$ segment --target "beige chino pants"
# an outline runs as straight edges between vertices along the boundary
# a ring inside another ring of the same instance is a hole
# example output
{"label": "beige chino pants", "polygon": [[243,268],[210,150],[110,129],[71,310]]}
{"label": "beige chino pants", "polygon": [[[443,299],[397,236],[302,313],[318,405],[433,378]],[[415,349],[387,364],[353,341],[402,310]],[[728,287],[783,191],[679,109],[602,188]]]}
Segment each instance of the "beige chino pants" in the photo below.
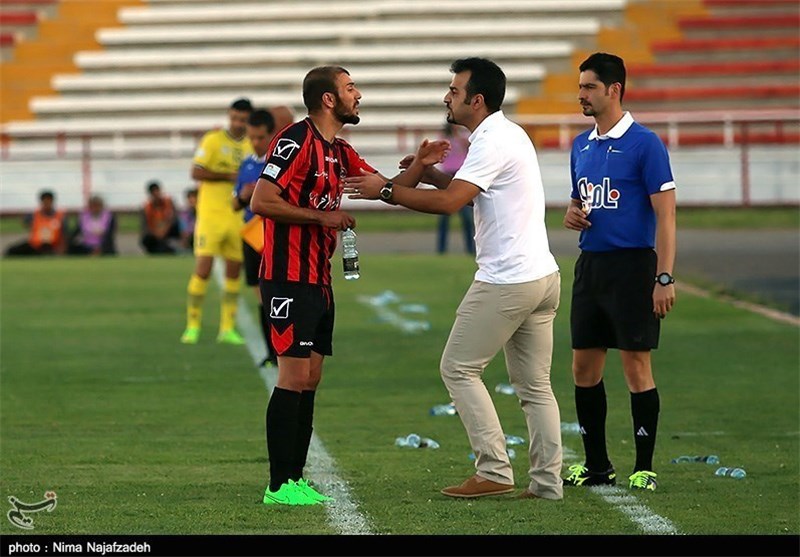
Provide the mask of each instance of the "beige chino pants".
{"label": "beige chino pants", "polygon": [[518,284],[491,284],[474,280],[461,303],[441,360],[440,369],[441,375],[466,430],[472,448],[476,456],[475,465],[478,476],[504,484],[514,484],[513,470],[507,453],[504,433],[490,395],[482,379],[484,369],[502,347],[510,380],[525,415],[529,435],[530,481],[528,489],[537,496],[549,499],[561,499],[563,495],[561,478],[562,452],[559,408],[551,387],[550,377],[553,343],[553,324],[560,298],[560,273],[556,272],[535,281]]}

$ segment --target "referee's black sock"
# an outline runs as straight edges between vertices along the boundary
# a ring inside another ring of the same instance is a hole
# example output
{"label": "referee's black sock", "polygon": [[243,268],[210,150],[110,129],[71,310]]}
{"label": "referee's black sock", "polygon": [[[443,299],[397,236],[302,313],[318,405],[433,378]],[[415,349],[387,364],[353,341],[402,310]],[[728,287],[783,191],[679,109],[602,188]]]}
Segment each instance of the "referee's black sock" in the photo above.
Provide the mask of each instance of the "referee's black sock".
{"label": "referee's black sock", "polygon": [[606,428],[607,404],[606,395],[602,378],[599,383],[592,387],[585,387],[575,386],[575,395],[576,411],[580,427],[586,458],[585,466],[592,472],[605,472],[611,466],[607,452],[605,426]]}
{"label": "referee's black sock", "polygon": [[315,395],[315,391],[311,390],[303,390],[300,397],[297,435],[295,445],[294,458],[290,478],[296,481],[303,477],[303,472],[306,461],[313,430],[313,416]]}
{"label": "referee's black sock", "polygon": [[657,389],[653,389],[638,393],[631,393],[631,409],[633,420],[634,437],[636,450],[636,460],[634,472],[644,470],[653,471],[652,464],[656,438],[660,401]]}
{"label": "referee's black sock", "polygon": [[291,469],[293,461],[298,427],[298,419],[301,394],[302,393],[275,387],[268,403],[266,414],[266,437],[270,467],[270,491],[274,492],[290,479]]}

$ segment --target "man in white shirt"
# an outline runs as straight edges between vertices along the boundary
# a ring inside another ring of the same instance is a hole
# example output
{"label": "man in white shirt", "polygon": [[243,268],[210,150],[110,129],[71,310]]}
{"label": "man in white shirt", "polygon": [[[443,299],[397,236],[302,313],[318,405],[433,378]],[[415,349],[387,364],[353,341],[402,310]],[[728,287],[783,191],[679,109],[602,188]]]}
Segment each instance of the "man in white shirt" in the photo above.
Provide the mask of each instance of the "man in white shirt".
{"label": "man in white shirt", "polygon": [[[474,203],[477,273],[460,306],[440,362],[440,372],[468,435],[475,457],[476,474],[459,485],[441,490],[447,496],[469,498],[508,493],[514,490],[513,470],[507,452],[504,433],[490,395],[481,377],[484,370],[500,349],[504,350],[508,374],[525,414],[530,438],[530,482],[519,498],[561,499],[563,495],[561,478],[562,454],[559,408],[551,388],[550,377],[553,340],[553,324],[560,297],[560,272],[550,249],[544,221],[545,200],[536,152],[525,130],[506,118],[500,109],[505,93],[506,76],[494,62],[480,58],[457,59],[450,68],[454,75],[444,100],[447,107],[447,120],[471,130],[469,150],[463,165],[452,178],[427,165],[417,156],[404,173],[395,178],[396,185],[376,175],[347,178],[344,191],[353,199],[379,199],[425,213],[453,214],[469,203]],[[420,180],[435,185],[437,189],[413,189]]]}

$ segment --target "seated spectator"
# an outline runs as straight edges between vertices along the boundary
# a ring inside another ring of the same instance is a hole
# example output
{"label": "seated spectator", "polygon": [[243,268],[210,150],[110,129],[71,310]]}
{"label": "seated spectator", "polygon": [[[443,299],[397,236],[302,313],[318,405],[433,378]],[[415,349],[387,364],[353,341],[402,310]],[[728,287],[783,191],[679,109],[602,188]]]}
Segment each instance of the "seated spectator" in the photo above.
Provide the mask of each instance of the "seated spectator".
{"label": "seated spectator", "polygon": [[142,212],[141,226],[142,230],[141,243],[147,253],[154,254],[176,254],[176,248],[172,245],[171,240],[180,238],[174,205],[170,197],[162,192],[160,183],[152,180],[147,187],[149,197],[144,206]]}
{"label": "seated spectator", "polygon": [[40,205],[38,209],[24,218],[25,225],[29,230],[29,235],[27,240],[10,246],[4,253],[8,256],[29,256],[63,254],[65,250],[66,232],[66,218],[64,212],[55,208],[55,196],[52,191],[46,190],[40,193]]}
{"label": "seated spectator", "polygon": [[198,188],[191,188],[186,190],[185,194],[186,200],[186,207],[180,213],[178,217],[179,228],[181,239],[181,248],[189,253],[193,250],[194,240],[194,232],[196,220],[196,209],[198,192]]}
{"label": "seated spectator", "polygon": [[109,210],[105,208],[103,199],[97,195],[93,195],[88,202],[88,206],[78,215],[76,224],[70,235],[68,253],[75,255],[116,255],[116,219],[114,214]]}

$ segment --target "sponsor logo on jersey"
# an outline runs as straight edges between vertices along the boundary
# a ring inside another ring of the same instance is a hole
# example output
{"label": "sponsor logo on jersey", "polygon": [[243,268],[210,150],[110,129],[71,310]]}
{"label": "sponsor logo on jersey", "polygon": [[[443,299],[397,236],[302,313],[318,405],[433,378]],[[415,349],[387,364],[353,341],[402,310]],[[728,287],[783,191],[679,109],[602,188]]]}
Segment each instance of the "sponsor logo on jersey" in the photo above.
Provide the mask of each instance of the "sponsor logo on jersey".
{"label": "sponsor logo on jersey", "polygon": [[617,209],[620,196],[619,190],[611,188],[610,177],[603,178],[602,184],[593,184],[585,177],[578,180],[578,189],[585,212],[598,208],[613,209]]}
{"label": "sponsor logo on jersey", "polygon": [[292,298],[286,298],[274,297],[271,299],[270,312],[270,317],[274,319],[287,319],[289,315],[289,309],[290,303],[294,301]]}

